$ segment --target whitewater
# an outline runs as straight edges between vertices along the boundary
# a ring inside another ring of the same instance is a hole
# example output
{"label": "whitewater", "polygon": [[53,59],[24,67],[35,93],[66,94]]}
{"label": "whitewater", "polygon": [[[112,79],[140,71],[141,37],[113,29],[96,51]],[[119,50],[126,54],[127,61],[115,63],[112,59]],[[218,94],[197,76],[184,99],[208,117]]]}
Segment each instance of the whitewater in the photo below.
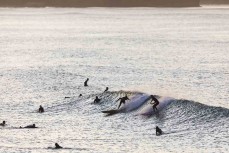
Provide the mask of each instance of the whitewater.
{"label": "whitewater", "polygon": [[[189,152],[216,153],[229,151],[229,59],[229,8],[207,8],[202,7],[198,8],[0,8],[0,122],[5,120],[7,125],[4,127],[0,126],[0,153],[19,152],[57,152],[53,147],[56,142],[65,148],[58,152],[113,153],[130,152],[142,153],[157,152],[163,153],[172,152]],[[107,115],[101,111],[117,109],[119,104],[117,100],[126,95],[130,98],[114,115]],[[160,102],[157,112],[153,112],[150,95],[155,95]],[[161,136],[155,136],[155,126],[159,126],[165,133]],[[19,126],[24,126],[36,123],[37,129],[20,129]],[[36,112],[41,104],[46,111],[41,114]],[[89,77],[88,87],[84,87],[83,82]],[[94,100],[97,95],[101,102],[95,104]],[[108,91],[104,93],[105,87],[109,87]]]}

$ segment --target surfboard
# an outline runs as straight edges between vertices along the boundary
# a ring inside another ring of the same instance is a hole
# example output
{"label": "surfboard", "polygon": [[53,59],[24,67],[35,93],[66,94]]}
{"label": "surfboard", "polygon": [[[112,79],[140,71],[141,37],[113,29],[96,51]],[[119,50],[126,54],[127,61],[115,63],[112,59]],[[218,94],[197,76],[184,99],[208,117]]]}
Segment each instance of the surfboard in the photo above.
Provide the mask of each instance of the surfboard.
{"label": "surfboard", "polygon": [[120,111],[117,109],[112,109],[114,110],[110,110],[102,111],[102,113],[107,113],[107,115],[113,115],[118,113]]}

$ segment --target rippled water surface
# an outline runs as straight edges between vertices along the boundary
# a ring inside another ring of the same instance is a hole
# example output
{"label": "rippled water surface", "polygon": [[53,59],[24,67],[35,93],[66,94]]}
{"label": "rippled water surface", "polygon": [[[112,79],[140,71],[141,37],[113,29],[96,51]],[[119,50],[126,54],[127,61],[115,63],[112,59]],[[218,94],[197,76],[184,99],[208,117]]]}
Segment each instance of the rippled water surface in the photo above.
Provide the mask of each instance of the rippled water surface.
{"label": "rippled water surface", "polygon": [[[4,153],[15,152],[56,152],[52,147],[56,141],[65,148],[57,152],[178,152],[229,152],[229,105],[228,101],[229,89],[229,8],[223,8],[86,8],[0,8],[0,98],[1,102],[0,113],[0,122],[4,120],[8,123],[6,127],[0,127],[0,152]],[[131,98],[138,96],[147,96],[151,94],[157,95],[162,105],[165,97],[172,97],[171,101],[157,113],[147,117],[141,115],[149,106],[148,101],[144,101],[140,107],[130,111],[126,111],[110,116],[106,116],[100,111],[118,108],[117,99],[126,94]],[[34,123],[40,128],[34,129],[19,129],[18,127]],[[155,128],[156,124],[166,133],[159,137],[155,136]],[[45,113],[41,114],[36,112],[40,104],[45,107]],[[96,95],[102,99],[99,104],[92,104]],[[83,81],[89,77],[88,87],[83,87]],[[107,85],[110,92],[103,93]],[[79,99],[78,94],[84,95]]]}

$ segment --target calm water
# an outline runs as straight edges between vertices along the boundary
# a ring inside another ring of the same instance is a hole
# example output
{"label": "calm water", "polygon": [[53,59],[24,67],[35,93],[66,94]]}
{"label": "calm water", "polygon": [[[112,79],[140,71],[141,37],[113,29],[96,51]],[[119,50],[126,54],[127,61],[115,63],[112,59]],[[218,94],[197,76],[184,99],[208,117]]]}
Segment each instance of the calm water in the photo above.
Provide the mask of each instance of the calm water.
{"label": "calm water", "polygon": [[[19,152],[57,152],[50,148],[57,142],[66,148],[58,152],[145,152],[229,152],[229,146],[229,50],[229,8],[193,8],[175,9],[137,8],[86,8],[82,9],[72,8],[45,8],[41,9],[27,8],[18,9],[0,8],[0,98],[1,102],[0,113],[0,122],[6,119],[7,127],[0,127],[0,153]],[[149,106],[148,101],[135,110],[106,117],[101,111],[118,107],[117,99],[127,93],[130,98],[143,93],[154,94],[160,97],[174,97],[172,101],[156,114],[147,118],[138,114]],[[155,136],[155,128],[157,124],[166,134],[159,137]],[[39,129],[18,129],[19,126],[24,126],[33,123],[37,125]],[[43,115],[36,113],[39,105],[43,105],[46,111]],[[96,95],[103,99],[99,104],[92,104]],[[86,78],[90,78],[88,87],[83,87],[83,83]],[[110,92],[103,93],[106,86],[110,87]],[[80,93],[84,96],[77,98]]]}

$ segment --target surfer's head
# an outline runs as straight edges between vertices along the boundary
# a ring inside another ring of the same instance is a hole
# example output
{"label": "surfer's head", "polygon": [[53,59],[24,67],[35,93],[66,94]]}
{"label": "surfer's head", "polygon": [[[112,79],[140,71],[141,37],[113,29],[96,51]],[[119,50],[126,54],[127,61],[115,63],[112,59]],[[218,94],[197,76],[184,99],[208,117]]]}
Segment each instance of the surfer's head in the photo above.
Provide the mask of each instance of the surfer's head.
{"label": "surfer's head", "polygon": [[7,122],[3,121],[3,125],[4,124]]}

